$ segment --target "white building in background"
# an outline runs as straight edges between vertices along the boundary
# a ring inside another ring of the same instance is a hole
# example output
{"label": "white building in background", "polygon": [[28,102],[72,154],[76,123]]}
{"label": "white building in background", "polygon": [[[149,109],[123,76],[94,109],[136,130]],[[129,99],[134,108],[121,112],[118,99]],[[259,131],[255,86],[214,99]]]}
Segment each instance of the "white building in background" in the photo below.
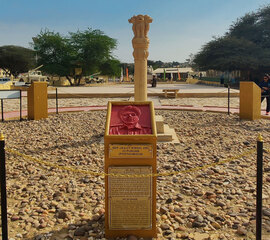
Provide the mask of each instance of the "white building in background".
{"label": "white building in background", "polygon": [[204,72],[196,72],[190,67],[184,68],[180,68],[174,67],[176,68],[158,68],[153,71],[153,75],[155,75],[158,77],[156,78],[164,79],[164,73],[167,80],[175,80],[179,79],[179,74],[181,79],[185,79],[195,77],[200,78],[198,77],[203,77],[207,74]]}

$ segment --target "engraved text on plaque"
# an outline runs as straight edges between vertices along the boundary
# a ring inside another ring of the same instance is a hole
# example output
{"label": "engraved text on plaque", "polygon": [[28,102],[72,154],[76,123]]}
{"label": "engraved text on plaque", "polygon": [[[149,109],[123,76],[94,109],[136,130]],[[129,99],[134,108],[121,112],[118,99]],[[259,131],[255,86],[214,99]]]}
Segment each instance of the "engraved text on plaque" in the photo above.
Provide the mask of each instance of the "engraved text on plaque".
{"label": "engraved text on plaque", "polygon": [[152,176],[140,177],[129,177],[132,175],[146,175],[152,173],[152,166],[110,166],[109,169],[109,174],[127,175],[127,177],[121,176],[109,176],[109,228],[113,230],[125,229],[126,230],[147,229],[151,229],[152,225],[151,223],[152,217]]}
{"label": "engraved text on plaque", "polygon": [[109,154],[110,158],[152,158],[153,156],[153,148],[151,144],[110,144],[109,147]]}

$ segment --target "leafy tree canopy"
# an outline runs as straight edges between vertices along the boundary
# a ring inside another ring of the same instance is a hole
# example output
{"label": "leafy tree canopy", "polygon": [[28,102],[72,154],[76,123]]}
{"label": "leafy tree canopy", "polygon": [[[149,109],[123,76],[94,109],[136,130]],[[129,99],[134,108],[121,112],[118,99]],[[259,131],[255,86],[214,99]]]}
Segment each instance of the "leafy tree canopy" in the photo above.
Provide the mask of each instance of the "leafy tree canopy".
{"label": "leafy tree canopy", "polygon": [[7,46],[1,46],[0,49],[0,68],[4,69],[5,70],[7,74],[12,74],[15,78],[20,74],[18,73],[26,72],[35,66],[35,53],[33,50],[26,48],[18,46],[9,45]]}
{"label": "leafy tree canopy", "polygon": [[[106,66],[110,67],[110,70],[115,71],[114,67],[117,61],[112,55],[112,50],[116,48],[117,44],[116,40],[109,37],[99,30],[88,29],[84,31],[78,31],[74,33],[70,32],[66,37],[49,30],[41,31],[37,36],[33,38],[33,46],[38,55],[38,63],[44,65],[43,70],[50,74],[62,76],[66,76],[72,86],[71,78],[75,78],[75,84],[79,85],[82,76],[86,76],[94,73],[100,71],[109,75],[115,74],[104,67]],[[79,73],[75,71],[76,68],[82,70]]]}
{"label": "leafy tree canopy", "polygon": [[224,71],[239,70],[262,71],[260,72],[270,71],[270,5],[260,9],[255,12],[249,13],[239,19],[230,26],[229,31],[222,36],[214,39],[203,46],[199,53],[196,54],[193,62],[195,66],[202,70],[207,70],[211,69]]}
{"label": "leafy tree canopy", "polygon": [[188,62],[182,63],[176,61],[170,62],[163,62],[159,60],[158,61],[148,60],[148,65],[151,65],[152,66],[154,70],[158,68],[165,68],[182,67],[189,67],[189,66]]}
{"label": "leafy tree canopy", "polygon": [[103,75],[114,76],[120,76],[121,74],[121,72],[120,61],[116,59],[111,59],[107,61],[102,64],[101,64],[100,68],[101,72]]}

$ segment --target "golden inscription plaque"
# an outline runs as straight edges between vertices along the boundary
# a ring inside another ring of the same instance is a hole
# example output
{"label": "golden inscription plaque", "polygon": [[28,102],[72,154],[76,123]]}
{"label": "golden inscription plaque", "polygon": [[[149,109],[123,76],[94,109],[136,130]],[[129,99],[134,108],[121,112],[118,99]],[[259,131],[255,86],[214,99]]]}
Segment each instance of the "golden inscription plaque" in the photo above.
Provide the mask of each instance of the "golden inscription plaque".
{"label": "golden inscription plaque", "polygon": [[123,229],[127,230],[148,229],[152,228],[152,176],[140,177],[131,177],[127,175],[151,174],[152,172],[152,166],[110,166],[108,170],[109,174],[117,174],[126,175],[128,177],[120,176],[109,176],[108,181],[109,213],[109,229],[114,230],[119,230]]}
{"label": "golden inscription plaque", "polygon": [[112,158],[152,158],[153,156],[153,148],[151,144],[110,144],[109,147],[109,157]]}

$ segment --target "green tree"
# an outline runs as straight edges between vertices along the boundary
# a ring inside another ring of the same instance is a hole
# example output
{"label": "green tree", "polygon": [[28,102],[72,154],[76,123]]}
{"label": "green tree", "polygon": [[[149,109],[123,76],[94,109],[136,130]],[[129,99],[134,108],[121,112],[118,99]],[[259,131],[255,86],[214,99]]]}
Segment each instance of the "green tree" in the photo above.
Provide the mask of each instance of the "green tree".
{"label": "green tree", "polygon": [[170,62],[163,62],[159,60],[158,61],[148,60],[148,65],[151,65],[152,66],[154,70],[158,68],[172,68],[177,67],[182,65],[184,64],[176,61]]}
{"label": "green tree", "polygon": [[101,63],[100,70],[103,75],[113,76],[117,76],[118,78],[121,74],[121,68],[120,61],[115,59],[111,59],[107,61],[102,64]]}
{"label": "green tree", "polygon": [[148,65],[150,66],[151,65],[152,66],[154,70],[163,66],[164,63],[160,61],[158,61],[148,60]]}
{"label": "green tree", "polygon": [[200,51],[195,56],[193,62],[195,66],[202,70],[207,70],[211,69],[224,71],[239,70],[262,73],[270,70],[270,4],[260,9],[255,12],[249,13],[240,18],[230,26],[229,31],[221,37],[216,38],[204,45]]}
{"label": "green tree", "polygon": [[[107,65],[112,67],[114,59],[112,55],[112,50],[116,48],[117,43],[116,40],[109,37],[99,30],[88,29],[84,31],[78,31],[74,33],[69,33],[66,37],[59,34],[48,30],[42,31],[33,39],[33,46],[38,55],[38,63],[44,65],[44,71],[50,74],[61,76],[65,76],[69,81],[72,86],[72,77],[75,81],[75,85],[79,85],[82,77],[92,74],[98,71],[104,70],[104,66]],[[76,72],[75,69],[81,69],[81,72]]]}
{"label": "green tree", "polygon": [[249,69],[252,70],[258,69],[265,54],[262,52],[260,47],[252,42],[242,38],[240,39],[233,37],[228,36],[222,37],[209,42],[203,48],[195,57],[193,61],[197,67],[198,65],[200,70],[205,70],[212,69],[222,71],[245,70]]}
{"label": "green tree", "polygon": [[1,46],[0,49],[0,68],[2,68],[8,74],[12,74],[15,78],[20,74],[18,73],[26,72],[35,66],[35,53],[33,50],[26,48],[18,46],[9,45],[7,46]]}

